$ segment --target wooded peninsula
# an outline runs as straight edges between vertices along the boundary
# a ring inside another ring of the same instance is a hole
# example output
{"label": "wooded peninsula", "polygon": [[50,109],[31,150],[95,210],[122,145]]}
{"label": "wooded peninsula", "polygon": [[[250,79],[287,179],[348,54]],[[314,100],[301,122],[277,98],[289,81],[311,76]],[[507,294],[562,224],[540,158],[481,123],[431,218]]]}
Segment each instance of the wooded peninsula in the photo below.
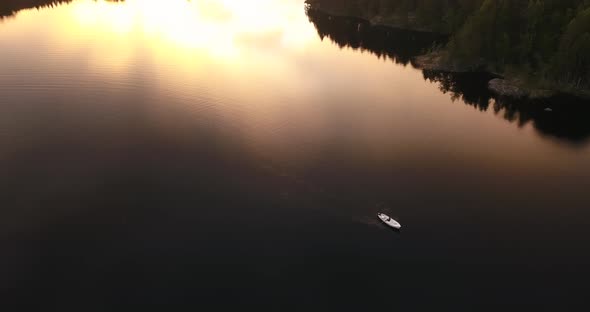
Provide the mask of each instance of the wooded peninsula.
{"label": "wooded peninsula", "polygon": [[[588,97],[590,93],[590,0],[318,0],[307,0],[308,9],[319,10],[332,15],[356,17],[367,20],[374,24],[450,35],[448,42],[431,48],[415,61],[424,68],[458,72],[473,71],[487,71],[504,77],[508,85],[518,92],[541,90],[561,91]],[[527,95],[540,93],[526,92]]]}

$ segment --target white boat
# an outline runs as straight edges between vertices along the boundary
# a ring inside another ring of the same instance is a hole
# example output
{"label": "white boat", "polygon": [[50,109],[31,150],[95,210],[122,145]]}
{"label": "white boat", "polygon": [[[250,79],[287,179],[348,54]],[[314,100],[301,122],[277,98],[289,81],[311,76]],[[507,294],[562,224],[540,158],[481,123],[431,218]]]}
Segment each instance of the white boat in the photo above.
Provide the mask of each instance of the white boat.
{"label": "white boat", "polygon": [[392,218],[382,213],[379,213],[378,216],[381,220],[382,221],[389,226],[395,229],[400,229],[402,225]]}

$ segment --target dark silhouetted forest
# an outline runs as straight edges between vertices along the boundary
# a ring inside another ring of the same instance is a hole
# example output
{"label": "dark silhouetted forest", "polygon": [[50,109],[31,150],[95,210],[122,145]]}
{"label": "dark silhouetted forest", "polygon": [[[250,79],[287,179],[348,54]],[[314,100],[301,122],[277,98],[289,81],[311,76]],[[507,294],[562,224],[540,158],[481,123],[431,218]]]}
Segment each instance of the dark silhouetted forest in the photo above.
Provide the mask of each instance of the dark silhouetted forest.
{"label": "dark silhouetted forest", "polygon": [[536,84],[555,85],[560,88],[583,89],[590,90],[590,0],[306,0],[311,7],[331,14],[360,17],[373,23],[412,29],[427,30],[451,35],[451,39],[444,49],[449,61],[468,64],[479,63],[485,64],[487,70],[510,75],[527,80]]}
{"label": "dark silhouetted forest", "polygon": [[4,17],[13,15],[20,10],[32,8],[37,8],[49,6],[64,3],[68,3],[72,0],[0,0],[0,17]]}
{"label": "dark silhouetted forest", "polygon": [[[33,8],[39,8],[57,5],[59,4],[68,3],[72,2],[72,0],[0,0],[0,18],[10,16],[21,10]],[[125,0],[106,0],[112,2],[120,2]]]}

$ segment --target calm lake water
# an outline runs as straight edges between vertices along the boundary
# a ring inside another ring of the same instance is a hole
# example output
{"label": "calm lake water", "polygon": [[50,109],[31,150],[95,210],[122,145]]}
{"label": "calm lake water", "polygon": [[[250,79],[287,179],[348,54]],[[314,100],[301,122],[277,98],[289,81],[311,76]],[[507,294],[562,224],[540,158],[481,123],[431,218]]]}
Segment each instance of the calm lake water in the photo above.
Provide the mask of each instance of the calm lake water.
{"label": "calm lake water", "polygon": [[[76,0],[71,2],[27,1],[0,9],[0,132],[0,306],[2,311],[35,310],[51,311],[186,310],[212,305],[211,310],[256,306],[277,311],[366,310],[382,307],[406,310],[524,310],[531,308],[566,310],[588,303],[587,286],[590,270],[590,104],[565,97],[534,103],[504,101],[487,94],[483,75],[423,72],[412,65],[411,58],[446,38],[428,34],[372,27],[364,22],[305,10],[303,0],[139,1]],[[404,226],[399,233],[378,223],[377,212],[387,212]]]}

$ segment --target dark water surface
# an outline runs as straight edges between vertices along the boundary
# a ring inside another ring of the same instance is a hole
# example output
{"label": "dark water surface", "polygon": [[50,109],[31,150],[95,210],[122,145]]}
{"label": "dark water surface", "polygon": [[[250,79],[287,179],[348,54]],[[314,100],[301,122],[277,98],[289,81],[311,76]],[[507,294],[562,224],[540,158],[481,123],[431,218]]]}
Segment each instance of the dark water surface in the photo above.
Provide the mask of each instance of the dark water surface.
{"label": "dark water surface", "polygon": [[[36,310],[40,311],[185,310],[260,307],[280,311],[401,309],[406,311],[433,310],[573,310],[586,304],[590,273],[590,111],[587,103],[566,97],[527,103],[495,99],[485,90],[486,76],[470,74],[457,75],[422,71],[413,67],[411,58],[445,38],[370,26],[364,22],[305,11],[301,0],[218,1],[139,1],[115,2],[80,0],[27,9],[42,2],[1,9],[0,40],[0,289],[2,311]],[[399,233],[378,224],[376,213],[387,212],[405,226]]]}

